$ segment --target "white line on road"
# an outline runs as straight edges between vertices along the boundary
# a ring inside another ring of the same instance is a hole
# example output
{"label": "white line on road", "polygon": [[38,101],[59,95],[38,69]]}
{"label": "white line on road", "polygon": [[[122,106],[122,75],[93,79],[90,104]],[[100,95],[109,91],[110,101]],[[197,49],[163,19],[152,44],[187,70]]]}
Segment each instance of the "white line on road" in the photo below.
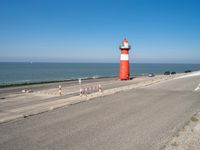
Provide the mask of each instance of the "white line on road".
{"label": "white line on road", "polygon": [[199,84],[194,90],[194,91],[198,91],[200,88],[200,82]]}

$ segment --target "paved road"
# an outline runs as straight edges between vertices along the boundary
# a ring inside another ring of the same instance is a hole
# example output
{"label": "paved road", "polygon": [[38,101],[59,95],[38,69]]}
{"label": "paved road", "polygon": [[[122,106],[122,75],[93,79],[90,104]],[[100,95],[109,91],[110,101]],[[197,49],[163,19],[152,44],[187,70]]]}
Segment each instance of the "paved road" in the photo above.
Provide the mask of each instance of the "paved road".
{"label": "paved road", "polygon": [[18,150],[29,149],[51,149],[88,150],[100,150],[104,149],[111,150],[132,149],[141,150],[151,150],[162,149],[164,146],[190,118],[195,113],[200,110],[200,91],[194,91],[200,81],[200,77],[191,77],[163,82],[142,88],[139,88],[125,92],[121,92],[116,94],[73,105],[69,107],[55,110],[50,112],[30,117],[20,120],[2,124],[0,126],[0,149],[14,149]]}

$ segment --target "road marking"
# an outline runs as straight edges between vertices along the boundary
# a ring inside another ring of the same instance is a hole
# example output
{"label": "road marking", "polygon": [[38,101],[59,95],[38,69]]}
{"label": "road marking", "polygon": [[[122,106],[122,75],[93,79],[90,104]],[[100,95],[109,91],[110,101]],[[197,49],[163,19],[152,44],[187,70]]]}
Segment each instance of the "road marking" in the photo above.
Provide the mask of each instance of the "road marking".
{"label": "road marking", "polygon": [[195,89],[194,91],[198,91],[200,88],[200,83]]}

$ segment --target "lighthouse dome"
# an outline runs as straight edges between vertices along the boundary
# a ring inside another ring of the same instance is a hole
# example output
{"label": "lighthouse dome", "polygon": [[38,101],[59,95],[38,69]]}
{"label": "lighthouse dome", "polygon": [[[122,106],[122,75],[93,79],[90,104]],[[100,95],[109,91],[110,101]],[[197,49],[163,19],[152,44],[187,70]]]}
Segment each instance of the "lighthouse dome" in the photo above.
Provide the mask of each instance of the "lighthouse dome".
{"label": "lighthouse dome", "polygon": [[127,39],[125,38],[124,38],[120,47],[120,49],[130,49],[130,46]]}

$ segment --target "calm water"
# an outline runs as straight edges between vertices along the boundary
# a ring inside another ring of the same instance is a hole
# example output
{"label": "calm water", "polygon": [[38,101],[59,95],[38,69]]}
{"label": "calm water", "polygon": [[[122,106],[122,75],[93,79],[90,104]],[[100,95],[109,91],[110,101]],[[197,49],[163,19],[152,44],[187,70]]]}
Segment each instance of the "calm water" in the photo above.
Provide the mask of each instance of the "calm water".
{"label": "calm water", "polygon": [[[5,84],[12,84],[30,82],[52,81],[82,78],[87,78],[97,76],[95,77],[99,77],[118,76],[119,64],[115,63],[31,63],[0,63],[0,85]],[[166,71],[170,71],[183,72],[188,69],[193,71],[198,70],[200,70],[200,64],[141,64],[137,63],[139,64],[131,64],[130,68],[131,70],[131,74],[134,75],[140,75],[150,73],[161,74]]]}

